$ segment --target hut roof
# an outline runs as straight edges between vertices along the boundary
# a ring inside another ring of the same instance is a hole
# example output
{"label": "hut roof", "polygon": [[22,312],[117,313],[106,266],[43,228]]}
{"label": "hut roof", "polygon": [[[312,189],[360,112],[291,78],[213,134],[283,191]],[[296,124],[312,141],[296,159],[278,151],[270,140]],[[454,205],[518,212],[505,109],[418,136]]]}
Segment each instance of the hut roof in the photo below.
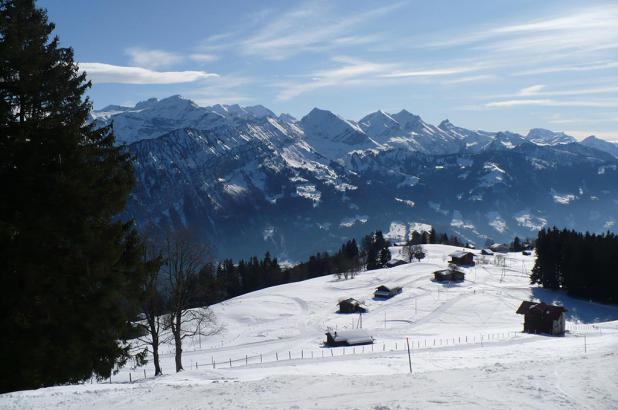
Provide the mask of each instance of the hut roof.
{"label": "hut roof", "polygon": [[373,338],[366,330],[362,329],[355,329],[357,330],[335,331],[330,331],[328,332],[336,343],[346,343],[350,345],[371,343],[373,342]]}
{"label": "hut roof", "polygon": [[448,255],[454,258],[461,258],[466,256],[469,254],[475,255],[471,252],[463,251],[456,251]]}
{"label": "hut roof", "polygon": [[523,314],[532,313],[539,316],[544,316],[552,320],[556,320],[560,317],[562,313],[568,311],[564,307],[546,304],[543,302],[539,302],[539,303],[527,301],[523,301],[519,308],[517,309],[516,314]]}

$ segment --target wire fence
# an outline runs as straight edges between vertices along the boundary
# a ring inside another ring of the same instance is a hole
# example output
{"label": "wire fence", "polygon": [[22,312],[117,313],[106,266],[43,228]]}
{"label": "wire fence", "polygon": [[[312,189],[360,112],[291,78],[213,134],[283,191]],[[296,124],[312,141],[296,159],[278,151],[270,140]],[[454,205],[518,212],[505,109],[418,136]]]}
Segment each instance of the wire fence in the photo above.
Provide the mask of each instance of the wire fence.
{"label": "wire fence", "polygon": [[[210,360],[190,361],[186,369],[208,369],[212,370],[254,366],[284,362],[313,360],[317,363],[325,360],[340,359],[345,356],[356,355],[367,355],[402,354],[407,353],[406,338],[399,341],[376,342],[372,344],[353,346],[330,347],[324,346],[317,349],[309,350],[302,349],[246,355],[239,357],[225,357],[220,354],[211,354]],[[486,345],[515,339],[528,335],[520,331],[510,331],[473,335],[456,336],[429,338],[409,338],[409,344],[411,352],[435,349],[441,349],[467,345],[476,345],[482,347]],[[582,336],[618,332],[618,325],[582,324],[566,323],[566,335]],[[97,381],[97,383],[130,383],[149,378],[154,376],[154,371],[145,367],[126,369],[108,379]],[[586,339],[582,348],[587,351]],[[207,353],[209,349],[203,349],[203,353]],[[95,382],[92,378],[91,383]]]}

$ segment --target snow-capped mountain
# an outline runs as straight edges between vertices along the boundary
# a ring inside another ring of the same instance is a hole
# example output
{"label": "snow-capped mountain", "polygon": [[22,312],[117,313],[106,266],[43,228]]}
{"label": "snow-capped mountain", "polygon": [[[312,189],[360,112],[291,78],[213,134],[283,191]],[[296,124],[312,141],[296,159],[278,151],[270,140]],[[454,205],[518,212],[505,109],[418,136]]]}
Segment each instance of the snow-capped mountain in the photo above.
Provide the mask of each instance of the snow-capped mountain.
{"label": "snow-capped mountain", "polygon": [[565,144],[577,142],[575,138],[566,134],[562,132],[556,132],[549,130],[539,128],[535,128],[530,130],[526,138],[531,142],[540,145],[548,145]]}
{"label": "snow-capped mountain", "polygon": [[345,238],[356,237],[376,229],[409,234],[417,223],[427,223],[482,246],[487,238],[502,241],[536,235],[537,229],[550,224],[591,231],[611,229],[618,219],[618,159],[588,143],[569,142],[535,130],[530,138],[506,131],[497,133],[460,128],[445,120],[437,127],[423,121],[420,117],[404,110],[393,115],[379,110],[355,122],[316,107],[299,121],[288,115],[277,116],[263,106],[243,107],[237,105],[202,107],[176,96],[161,100],[148,100],[133,107],[111,106],[92,114],[103,125],[113,121],[119,141],[130,142],[128,148],[134,156],[138,182],[125,213],[141,226],[188,227],[215,244],[218,256],[259,254],[268,250],[282,257],[298,260],[315,251],[336,248]]}

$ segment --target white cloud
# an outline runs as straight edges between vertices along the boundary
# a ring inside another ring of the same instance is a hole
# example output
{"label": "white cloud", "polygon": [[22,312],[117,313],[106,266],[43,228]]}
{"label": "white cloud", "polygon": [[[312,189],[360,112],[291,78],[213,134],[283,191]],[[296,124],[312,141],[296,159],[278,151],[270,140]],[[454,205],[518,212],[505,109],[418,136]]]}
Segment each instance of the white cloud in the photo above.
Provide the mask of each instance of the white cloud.
{"label": "white cloud", "polygon": [[155,69],[165,67],[169,67],[179,63],[184,60],[183,56],[163,50],[155,49],[146,49],[138,47],[133,47],[126,49],[126,53],[130,58],[131,66],[143,67],[151,69]]}
{"label": "white cloud", "polygon": [[544,88],[545,88],[545,85],[532,85],[534,86],[527,87],[520,90],[517,95],[522,96],[531,96],[538,95],[540,91]]}
{"label": "white cloud", "polygon": [[200,71],[154,71],[146,68],[136,67],[119,66],[101,63],[79,63],[80,70],[85,71],[89,79],[96,83],[112,83],[135,84],[168,84],[192,82],[218,76],[217,74]]}
{"label": "white cloud", "polygon": [[216,61],[220,58],[217,55],[204,53],[196,53],[194,54],[190,54],[189,57],[192,61],[205,63],[210,62]]}
{"label": "white cloud", "polygon": [[368,11],[343,15],[332,13],[327,2],[307,2],[300,7],[276,17],[272,17],[268,22],[255,33],[239,43],[240,48],[243,53],[249,55],[258,55],[265,58],[276,60],[284,59],[303,52],[330,49],[345,46],[364,44],[376,41],[380,37],[374,34],[360,36],[352,33],[353,29],[372,19],[392,12],[401,7],[400,3],[374,8]]}
{"label": "white cloud", "polygon": [[477,70],[477,68],[471,67],[450,67],[446,68],[422,69],[417,70],[405,71],[398,71],[390,73],[383,74],[382,77],[393,78],[418,77],[424,77],[445,76],[464,73]]}
{"label": "white cloud", "polygon": [[483,74],[481,75],[460,77],[443,81],[442,84],[448,84],[446,85],[456,84],[460,84],[465,83],[482,81],[495,79],[497,77],[494,75],[487,74]]}
{"label": "white cloud", "polygon": [[498,108],[522,106],[537,106],[560,107],[579,107],[602,108],[609,108],[618,107],[618,100],[566,100],[566,101],[551,99],[511,99],[513,100],[508,100],[492,102],[485,104],[486,107],[493,108]]}
{"label": "white cloud", "polygon": [[204,85],[185,93],[187,96],[200,105],[205,106],[217,104],[222,104],[245,103],[254,99],[244,92],[244,87],[254,82],[254,79],[250,77],[234,75],[227,75],[208,79]]}
{"label": "white cloud", "polygon": [[618,61],[603,61],[605,62],[600,62],[577,65],[565,65],[546,67],[531,69],[513,73],[515,75],[531,75],[546,74],[564,72],[584,72],[589,71],[604,70],[609,69],[618,68]]}

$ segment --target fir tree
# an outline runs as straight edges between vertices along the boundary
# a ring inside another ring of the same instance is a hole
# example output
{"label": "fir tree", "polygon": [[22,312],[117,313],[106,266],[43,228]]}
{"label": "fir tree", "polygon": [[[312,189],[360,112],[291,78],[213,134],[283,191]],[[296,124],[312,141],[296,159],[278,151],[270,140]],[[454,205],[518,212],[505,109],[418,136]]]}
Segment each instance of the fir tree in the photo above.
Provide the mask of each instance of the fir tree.
{"label": "fir tree", "polygon": [[107,378],[115,366],[122,364],[130,357],[129,346],[117,343],[127,337],[129,319],[134,317],[143,274],[142,247],[131,223],[121,222],[116,217],[123,209],[134,182],[133,171],[129,156],[115,145],[111,128],[96,129],[87,123],[92,104],[83,95],[90,85],[74,63],[72,49],[60,47],[58,37],[49,38],[55,26],[48,22],[46,12],[36,8],[32,0],[1,0],[0,5],[0,182],[3,198],[0,202],[0,253],[2,292],[1,298],[3,334],[0,344],[0,391],[22,389],[85,380],[93,374]]}

